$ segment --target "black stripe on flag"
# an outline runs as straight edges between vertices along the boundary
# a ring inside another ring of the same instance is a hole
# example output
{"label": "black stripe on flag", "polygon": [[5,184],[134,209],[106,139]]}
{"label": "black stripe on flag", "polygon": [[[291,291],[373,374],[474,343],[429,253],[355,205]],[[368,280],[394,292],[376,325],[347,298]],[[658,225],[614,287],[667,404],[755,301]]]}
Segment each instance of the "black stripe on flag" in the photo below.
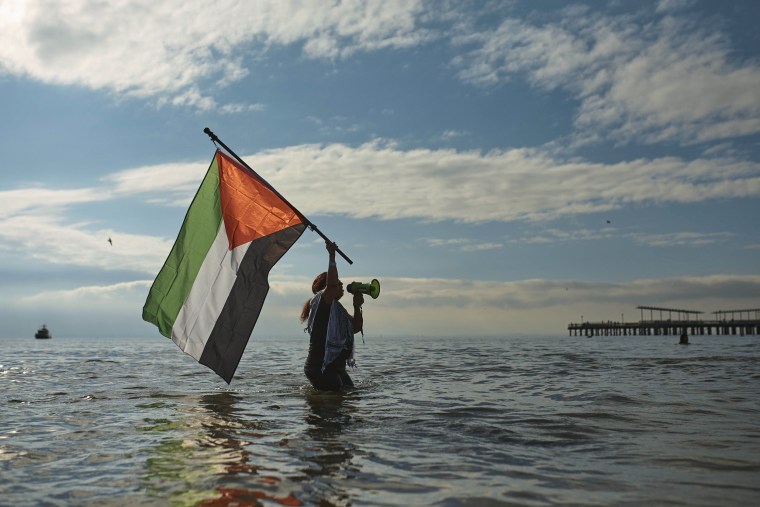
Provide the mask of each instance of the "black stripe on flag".
{"label": "black stripe on flag", "polygon": [[272,268],[302,234],[306,226],[302,223],[252,241],[240,265],[236,279],[203,351],[199,362],[213,370],[229,384],[237,368],[260,313],[269,289],[268,274]]}

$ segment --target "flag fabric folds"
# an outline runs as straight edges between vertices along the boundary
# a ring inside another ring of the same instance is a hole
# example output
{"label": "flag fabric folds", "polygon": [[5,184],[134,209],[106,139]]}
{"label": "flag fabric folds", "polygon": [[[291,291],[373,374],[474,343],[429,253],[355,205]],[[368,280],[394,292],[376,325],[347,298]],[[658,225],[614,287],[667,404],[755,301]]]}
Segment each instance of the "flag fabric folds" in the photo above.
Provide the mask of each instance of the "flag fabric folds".
{"label": "flag fabric folds", "polygon": [[271,269],[304,232],[308,221],[276,194],[265,181],[222,152],[218,150],[188,210],[175,244],[152,286],[143,309],[143,319],[157,326],[161,334],[172,339],[180,349],[213,370],[229,384],[235,372],[259,315],[269,289],[268,276]]}

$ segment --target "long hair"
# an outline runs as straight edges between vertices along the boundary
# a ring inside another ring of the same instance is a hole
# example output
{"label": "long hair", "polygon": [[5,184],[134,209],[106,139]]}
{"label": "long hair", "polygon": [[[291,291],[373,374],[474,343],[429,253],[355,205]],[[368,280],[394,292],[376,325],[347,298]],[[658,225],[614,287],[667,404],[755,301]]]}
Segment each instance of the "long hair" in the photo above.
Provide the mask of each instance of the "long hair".
{"label": "long hair", "polygon": [[[312,285],[312,291],[315,295],[321,290],[326,289],[327,272],[323,272],[318,275],[315,278]],[[310,312],[311,298],[306,300],[300,315],[300,320],[302,323],[307,320]]]}

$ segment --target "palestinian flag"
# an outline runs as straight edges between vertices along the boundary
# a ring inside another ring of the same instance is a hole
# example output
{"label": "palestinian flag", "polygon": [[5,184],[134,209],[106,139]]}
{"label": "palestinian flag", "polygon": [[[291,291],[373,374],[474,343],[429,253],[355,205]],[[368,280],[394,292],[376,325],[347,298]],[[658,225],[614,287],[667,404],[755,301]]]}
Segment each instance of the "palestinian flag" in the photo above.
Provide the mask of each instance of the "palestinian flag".
{"label": "palestinian flag", "polygon": [[306,229],[307,220],[283,200],[264,180],[218,150],[188,210],[176,242],[152,286],[143,309],[143,319],[157,326],[161,334],[172,339],[180,349],[211,369],[230,384],[259,315],[269,289],[268,276],[270,270]]}

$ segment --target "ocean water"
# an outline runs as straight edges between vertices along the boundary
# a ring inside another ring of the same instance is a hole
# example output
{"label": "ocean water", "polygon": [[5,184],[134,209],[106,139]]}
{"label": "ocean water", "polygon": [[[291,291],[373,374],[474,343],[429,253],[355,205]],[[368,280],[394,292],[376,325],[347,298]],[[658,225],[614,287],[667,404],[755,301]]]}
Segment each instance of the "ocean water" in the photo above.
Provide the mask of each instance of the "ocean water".
{"label": "ocean water", "polygon": [[252,338],[231,387],[162,338],[122,340],[104,339],[0,340],[0,505],[287,505],[490,506],[515,505],[757,505],[760,500],[760,337],[691,337],[691,346],[676,346],[677,337],[431,338],[383,338],[368,335],[357,351],[356,390],[340,394],[315,392],[301,373],[307,345],[306,335],[287,339]]}

